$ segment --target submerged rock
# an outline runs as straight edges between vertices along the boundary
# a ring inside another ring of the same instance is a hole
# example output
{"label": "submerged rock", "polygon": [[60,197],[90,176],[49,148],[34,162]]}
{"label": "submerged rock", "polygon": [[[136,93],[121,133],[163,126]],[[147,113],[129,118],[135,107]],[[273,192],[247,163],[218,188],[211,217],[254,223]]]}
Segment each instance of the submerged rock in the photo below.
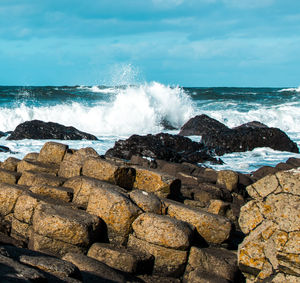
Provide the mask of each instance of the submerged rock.
{"label": "submerged rock", "polygon": [[215,151],[216,155],[222,155],[226,153],[250,151],[258,147],[269,147],[275,150],[292,152],[296,153],[300,152],[296,143],[290,140],[290,139],[284,132],[277,128],[271,128],[259,122],[255,121],[250,122],[231,129],[216,120],[204,115],[200,115],[189,120],[181,129],[179,135],[201,135],[203,145],[208,148]]}
{"label": "submerged rock", "polygon": [[0,145],[0,152],[11,152],[9,148],[5,146]]}
{"label": "submerged rock", "polygon": [[97,138],[90,134],[80,131],[73,127],[67,127],[63,125],[57,123],[49,122],[45,122],[38,120],[33,120],[31,121],[27,121],[17,126],[16,128],[7,139],[8,140],[34,139],[48,139],[71,140],[80,140],[84,139],[89,140],[97,140]]}
{"label": "submerged rock", "polygon": [[188,138],[177,135],[173,135],[164,133],[154,135],[150,134],[145,136],[133,135],[129,138],[125,140],[118,140],[113,148],[109,149],[104,156],[112,156],[129,160],[133,155],[137,155],[174,162],[180,162],[201,163],[207,161],[218,163],[221,162],[213,157],[212,157],[211,153],[201,144],[193,141]]}

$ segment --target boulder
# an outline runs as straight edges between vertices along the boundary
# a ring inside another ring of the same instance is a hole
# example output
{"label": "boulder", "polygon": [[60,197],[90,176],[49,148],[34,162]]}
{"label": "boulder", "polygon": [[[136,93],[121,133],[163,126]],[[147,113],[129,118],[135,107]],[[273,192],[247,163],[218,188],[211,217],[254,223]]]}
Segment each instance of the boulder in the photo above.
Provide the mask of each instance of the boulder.
{"label": "boulder", "polygon": [[206,242],[214,244],[220,244],[229,238],[231,230],[231,224],[229,220],[225,217],[209,213],[205,211],[192,208],[177,202],[165,199],[164,198],[164,203],[167,208],[167,212],[169,216],[173,217],[179,220],[187,222],[194,226],[199,234]]}
{"label": "boulder", "polygon": [[61,177],[57,177],[53,175],[45,173],[41,173],[33,171],[27,171],[23,172],[18,182],[19,185],[30,186],[43,185],[47,185],[57,187],[62,186],[66,179]]}
{"label": "boulder", "polygon": [[68,146],[67,145],[55,142],[49,142],[45,143],[39,153],[37,160],[38,161],[46,163],[54,163],[59,165],[63,159],[65,155],[68,148]]}
{"label": "boulder", "polygon": [[238,173],[235,172],[230,170],[222,170],[218,172],[217,183],[217,185],[230,191],[231,192],[237,189],[239,177]]}
{"label": "boulder", "polygon": [[82,170],[82,175],[86,176],[109,182],[111,183],[127,189],[131,189],[133,185],[135,178],[135,171],[133,168],[126,166],[121,166],[111,161],[106,160],[102,158],[98,157],[99,158],[90,158],[85,161]]}
{"label": "boulder", "polygon": [[78,177],[73,177],[69,179],[65,182],[63,186],[68,189],[71,189],[73,192],[73,198],[72,202],[82,208],[86,209],[87,207],[90,195],[93,188],[100,188],[105,187],[108,189],[113,189],[126,193],[125,191],[122,191],[122,189],[116,186],[106,182],[100,181],[100,180],[84,176],[76,176]]}
{"label": "boulder", "polygon": [[188,253],[187,251],[177,250],[153,244],[143,240],[139,239],[131,234],[129,237],[127,246],[136,249],[140,250],[142,252],[151,254],[155,257],[153,273],[162,276],[180,277],[184,271]]}
{"label": "boulder", "polygon": [[131,230],[131,224],[137,217],[141,212],[140,208],[133,203],[125,194],[120,192],[117,186],[103,182],[103,185],[91,189],[90,195],[87,208],[87,212],[99,216],[105,223],[107,227],[109,240],[116,243],[121,244],[125,242],[127,237]]}
{"label": "boulder", "polygon": [[122,271],[130,273],[151,273],[153,268],[154,261],[154,257],[152,255],[140,252],[135,249],[127,248],[120,246],[115,246],[110,244],[104,243],[94,243],[89,250],[87,255],[92,258],[104,263],[113,268]]}
{"label": "boulder", "polygon": [[[82,254],[74,253],[69,252],[63,256],[62,260],[68,261],[72,263],[79,268],[82,274],[83,280],[85,282],[108,282],[125,283],[126,281],[125,277],[121,273],[117,271],[105,264],[101,262],[90,257],[86,256]],[[93,279],[94,281],[90,280]]]}
{"label": "boulder", "polygon": [[33,120],[31,121],[27,121],[18,125],[14,131],[10,135],[6,140],[11,140],[34,139],[47,139],[70,140],[80,140],[84,139],[89,140],[97,140],[97,138],[90,134],[82,132],[73,127],[67,127],[57,123],[49,122],[45,122],[38,120]]}
{"label": "boulder", "polygon": [[11,152],[11,151],[8,147],[0,145],[0,152]]}
{"label": "boulder", "polygon": [[190,250],[188,262],[185,273],[185,278],[189,278],[192,271],[197,270],[213,274],[231,282],[238,282],[239,276],[239,272],[236,253],[225,249],[212,247],[206,248],[199,248],[193,246]]}
{"label": "boulder", "polygon": [[[46,249],[48,249],[54,253],[62,254],[66,253],[70,245],[78,247],[83,251],[88,248],[90,244],[94,241],[97,236],[99,237],[101,222],[97,216],[91,215],[83,211],[73,209],[57,205],[46,204],[40,203],[35,209],[32,222],[34,234],[43,238],[54,239],[53,243],[62,242],[67,244],[67,248],[57,251],[57,246],[50,247],[46,245]],[[33,236],[32,247],[36,250],[43,250],[43,247],[39,241],[38,237]]]}
{"label": "boulder", "polygon": [[252,280],[264,280],[277,274],[282,273],[284,278],[291,276],[300,278],[300,253],[299,244],[300,234],[298,230],[300,226],[300,171],[299,168],[286,171],[282,171],[278,172],[274,175],[269,175],[261,179],[255,183],[247,187],[247,191],[253,199],[242,207],[239,220],[240,227],[247,236],[239,246],[238,255],[238,259],[240,268],[246,277]]}
{"label": "boulder", "polygon": [[70,151],[66,153],[64,158],[60,165],[58,175],[62,177],[69,178],[81,175],[83,165],[85,161],[86,160],[91,157],[99,157],[98,153],[93,149],[91,148],[84,148],[77,150],[74,152]]}
{"label": "boulder", "polygon": [[166,174],[163,174],[157,171],[146,169],[139,167],[135,167],[136,174],[135,179],[133,185],[134,188],[142,190],[151,193],[153,193],[159,197],[168,197],[169,195],[176,194],[180,189],[181,184],[180,180]]}
{"label": "boulder", "polygon": [[57,187],[46,185],[36,185],[29,188],[30,191],[36,194],[49,197],[55,199],[67,202],[71,202],[73,198],[73,190],[69,188],[65,187]]}
{"label": "boulder", "polygon": [[43,163],[43,162],[29,160],[23,159],[25,160],[20,161],[17,166],[17,170],[19,173],[23,173],[25,171],[29,171],[29,170],[37,172],[45,173],[56,176],[58,172],[59,168],[60,167],[56,164]]}
{"label": "boulder", "polygon": [[193,236],[193,231],[192,227],[185,222],[174,219],[167,216],[159,215],[151,213],[143,213],[132,223],[132,227],[136,237],[140,239],[144,240],[150,243],[170,248],[184,250],[188,249],[191,243]]}
{"label": "boulder", "polygon": [[250,151],[258,147],[267,147],[271,148],[275,150],[293,152],[298,154],[299,150],[297,144],[290,139],[284,132],[277,128],[261,127],[239,127],[239,128],[221,131],[216,134],[207,134],[202,137],[202,141],[204,145],[214,150],[217,155],[222,155],[226,153]]}
{"label": "boulder", "polygon": [[188,138],[182,136],[163,133],[155,135],[150,135],[144,136],[134,135],[125,140],[120,140],[115,143],[114,147],[110,149],[106,152],[105,156],[112,156],[128,160],[130,160],[133,155],[138,155],[153,159],[159,159],[167,161],[179,163],[184,161],[192,163],[201,163],[208,161],[219,163],[217,159],[213,158],[211,154],[202,144],[192,141]]}
{"label": "boulder", "polygon": [[36,269],[20,263],[8,257],[1,255],[0,256],[0,281],[3,282],[20,282],[21,279],[24,282],[47,282],[47,280],[43,272],[36,270]]}
{"label": "boulder", "polygon": [[12,171],[0,168],[0,182],[5,183],[12,184],[16,184],[18,181],[21,175],[21,174],[14,171]]}
{"label": "boulder", "polygon": [[4,216],[8,215],[12,213],[19,196],[26,191],[26,188],[22,186],[10,184],[0,183],[0,214]]}
{"label": "boulder", "polygon": [[184,136],[201,136],[209,134],[218,134],[218,132],[226,130],[229,130],[229,128],[220,122],[204,114],[200,115],[198,115],[194,117],[189,120],[182,126],[180,130],[179,135]]}
{"label": "boulder", "polygon": [[145,212],[150,212],[158,214],[162,214],[162,204],[159,198],[153,193],[148,192],[140,190],[134,190],[129,193],[129,195],[131,200],[140,208]]}
{"label": "boulder", "polygon": [[1,168],[11,171],[17,171],[17,166],[20,161],[21,160],[13,157],[10,157],[8,158],[2,163]]}
{"label": "boulder", "polygon": [[63,278],[81,278],[80,273],[77,267],[71,263],[55,257],[42,253],[26,249],[9,246],[2,246],[0,252],[3,255],[9,257],[14,260],[26,265],[40,270]]}

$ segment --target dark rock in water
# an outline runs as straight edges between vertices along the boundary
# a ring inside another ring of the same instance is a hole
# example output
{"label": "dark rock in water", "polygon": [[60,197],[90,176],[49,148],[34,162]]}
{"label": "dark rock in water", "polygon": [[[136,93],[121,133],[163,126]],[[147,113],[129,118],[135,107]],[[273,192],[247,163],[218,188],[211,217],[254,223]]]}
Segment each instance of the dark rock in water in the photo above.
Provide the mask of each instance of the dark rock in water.
{"label": "dark rock in water", "polygon": [[225,125],[214,119],[204,114],[193,117],[188,122],[183,125],[179,133],[179,135],[184,136],[199,135],[201,136],[213,133],[217,133],[224,130],[229,130],[229,128],[225,126]]}
{"label": "dark rock in water", "polygon": [[0,137],[6,136],[6,133],[5,133],[1,131],[0,132]]}
{"label": "dark rock in water", "polygon": [[162,119],[160,123],[164,128],[166,130],[176,130],[177,128],[172,125],[168,120],[164,119],[163,120]]}
{"label": "dark rock in water", "polygon": [[116,142],[114,147],[110,149],[106,152],[105,156],[111,156],[120,158],[130,160],[133,155],[137,155],[174,162],[182,162],[199,163],[207,161],[218,163],[220,163],[220,161],[212,157],[211,153],[201,144],[193,141],[188,138],[177,135],[173,135],[161,133],[156,135],[150,135],[145,136],[133,135],[129,138],[125,140],[120,140]]}
{"label": "dark rock in water", "polygon": [[45,122],[38,120],[33,120],[31,121],[27,121],[17,126],[16,128],[7,139],[8,140],[34,139],[48,139],[71,140],[80,140],[84,139],[89,140],[97,140],[97,138],[90,134],[80,131],[73,127],[67,127],[63,125],[57,123],[49,122]]}
{"label": "dark rock in water", "polygon": [[293,152],[298,153],[299,151],[296,143],[290,140],[288,136],[284,132],[277,128],[271,128],[257,121],[250,122],[231,129],[216,120],[204,115],[199,115],[189,120],[181,129],[179,135],[201,135],[203,144],[212,150],[214,150],[217,155],[222,155],[226,153],[250,151],[258,147],[269,147],[275,150]]}
{"label": "dark rock in water", "polygon": [[299,151],[296,143],[290,140],[288,136],[282,131],[279,129],[275,128],[255,127],[257,128],[247,127],[240,127],[237,129],[227,130],[214,134],[210,134],[202,136],[202,142],[208,147],[214,149],[217,155],[222,155],[226,153],[250,151],[258,147],[267,147],[271,148],[275,150],[293,152],[298,153]]}
{"label": "dark rock in water", "polygon": [[249,122],[241,125],[237,127],[232,128],[235,129],[250,128],[254,129],[257,128],[268,128],[268,126],[260,122],[256,121],[251,121],[253,122]]}
{"label": "dark rock in water", "polygon": [[11,152],[9,148],[5,146],[0,145],[0,152]]}

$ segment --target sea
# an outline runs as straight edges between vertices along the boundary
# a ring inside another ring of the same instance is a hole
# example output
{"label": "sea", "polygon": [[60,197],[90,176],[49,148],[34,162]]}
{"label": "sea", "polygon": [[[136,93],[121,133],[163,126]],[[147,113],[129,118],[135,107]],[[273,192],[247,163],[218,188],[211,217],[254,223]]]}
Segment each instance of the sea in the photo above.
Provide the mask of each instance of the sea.
{"label": "sea", "polygon": [[[181,126],[195,115],[206,114],[230,127],[234,127],[252,121],[259,121],[270,127],[276,127],[282,130],[300,147],[300,87],[272,88],[259,88],[249,87],[245,88],[227,87],[190,87],[170,86],[157,82],[142,83],[113,86],[96,85],[90,86],[0,86],[0,131],[5,132],[13,131],[21,122],[37,119],[47,122],[55,122],[68,126],[72,126],[82,131],[96,135],[99,141],[60,141],[72,148],[77,149],[85,147],[92,147],[100,154],[104,154],[108,149],[114,146],[115,141],[127,138],[134,134],[144,135],[165,132],[177,135]],[[269,148],[257,148],[248,152],[227,154],[221,157],[224,162],[224,165],[205,165],[219,170],[228,169],[249,173],[265,165],[274,166],[280,162],[284,162],[290,157],[300,158],[300,154],[276,151]],[[9,147],[14,153],[0,153],[0,162],[11,156],[22,159],[28,152],[38,152],[47,140],[29,140],[9,141],[3,136],[0,140],[0,145]],[[200,141],[201,137],[192,135],[191,140]]]}

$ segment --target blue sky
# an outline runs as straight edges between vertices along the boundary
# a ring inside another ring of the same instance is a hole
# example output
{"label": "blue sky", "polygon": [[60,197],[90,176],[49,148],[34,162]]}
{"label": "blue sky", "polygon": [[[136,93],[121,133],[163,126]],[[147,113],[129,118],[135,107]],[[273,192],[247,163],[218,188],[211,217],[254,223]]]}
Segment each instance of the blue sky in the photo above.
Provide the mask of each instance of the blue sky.
{"label": "blue sky", "polygon": [[[124,78],[132,83],[139,81],[157,81],[165,84],[187,86],[300,86],[300,0],[294,0],[0,0],[0,85],[88,85],[122,83]],[[132,69],[137,76],[124,75],[124,71]]]}

